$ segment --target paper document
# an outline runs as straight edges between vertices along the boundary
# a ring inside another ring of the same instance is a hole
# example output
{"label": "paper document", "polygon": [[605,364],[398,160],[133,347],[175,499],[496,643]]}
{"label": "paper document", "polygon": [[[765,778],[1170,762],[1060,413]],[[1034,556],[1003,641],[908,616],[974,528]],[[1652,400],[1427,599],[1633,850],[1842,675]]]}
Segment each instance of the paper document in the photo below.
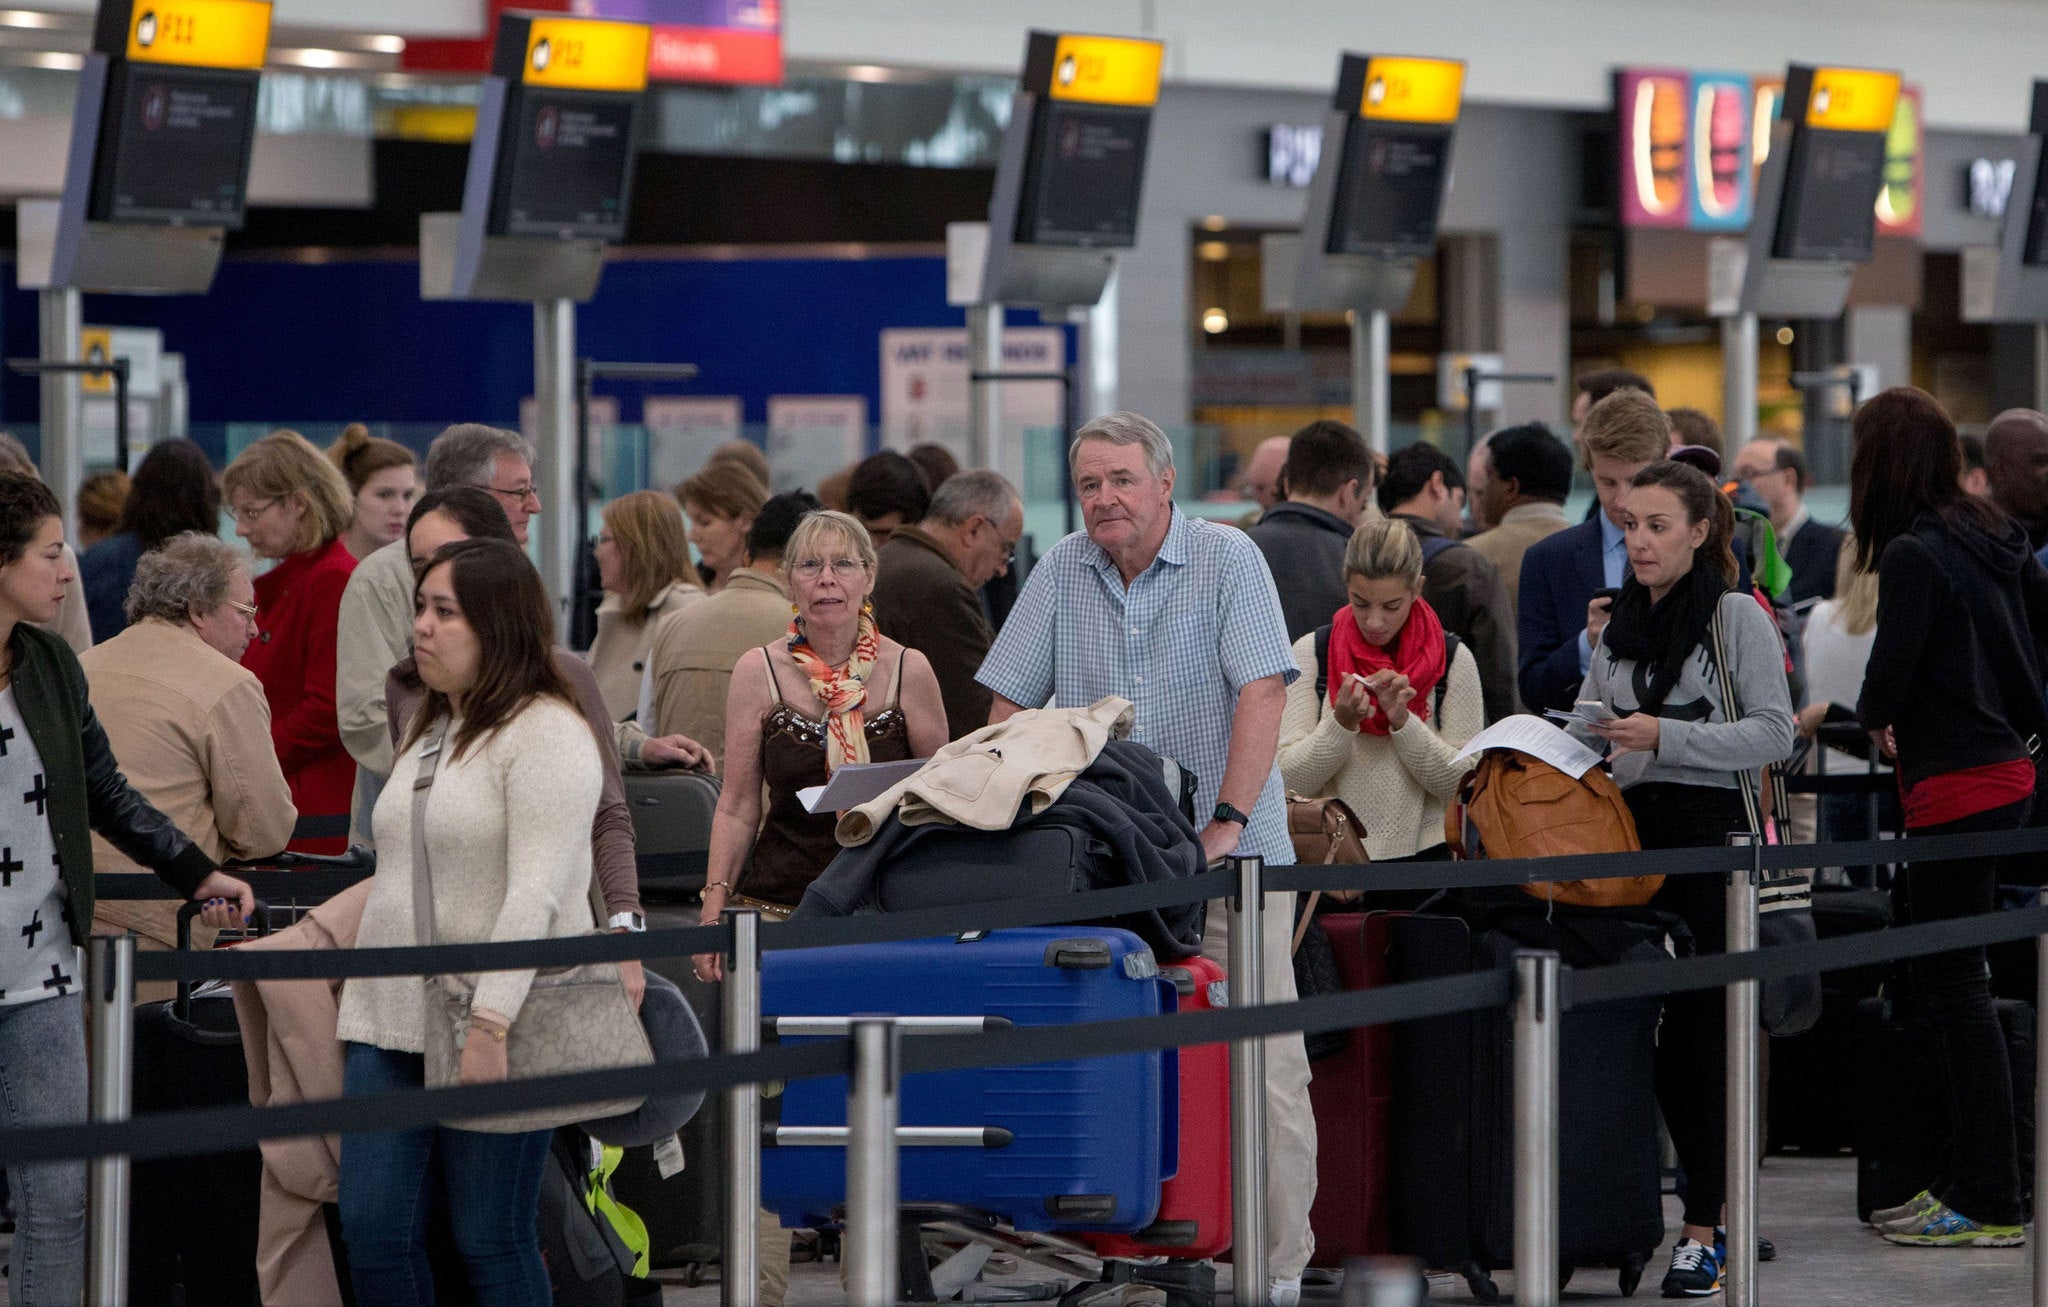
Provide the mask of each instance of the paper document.
{"label": "paper document", "polygon": [[827,785],[798,790],[798,796],[808,812],[840,812],[871,801],[920,770],[927,760],[912,759],[903,761],[863,764],[848,764],[835,771]]}
{"label": "paper document", "polygon": [[1458,756],[1459,761],[1493,748],[1506,748],[1521,751],[1545,761],[1576,780],[1600,761],[1599,755],[1569,736],[1564,731],[1539,717],[1519,713],[1501,720],[1472,738]]}

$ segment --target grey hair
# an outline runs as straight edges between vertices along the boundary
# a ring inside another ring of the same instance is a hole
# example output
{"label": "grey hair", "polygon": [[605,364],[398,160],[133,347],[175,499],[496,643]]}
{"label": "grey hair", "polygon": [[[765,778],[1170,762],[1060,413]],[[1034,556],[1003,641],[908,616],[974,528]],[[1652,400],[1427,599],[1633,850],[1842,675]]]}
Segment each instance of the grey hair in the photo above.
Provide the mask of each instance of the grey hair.
{"label": "grey hair", "polygon": [[1172,444],[1159,426],[1144,416],[1125,410],[1100,417],[1084,425],[1075,435],[1069,452],[1070,474],[1077,469],[1078,455],[1083,442],[1099,441],[1118,446],[1140,445],[1143,449],[1148,467],[1155,477],[1161,477],[1174,466]]}
{"label": "grey hair", "polygon": [[537,462],[534,447],[518,433],[478,423],[461,423],[449,427],[432,442],[424,465],[425,491],[443,491],[460,486],[488,486],[494,477],[496,459],[503,454],[515,455],[531,467]]}
{"label": "grey hair", "polygon": [[222,606],[237,571],[247,571],[247,559],[238,549],[215,536],[195,531],[176,535],[156,549],[141,555],[124,608],[131,624],[149,617],[182,624],[195,614],[210,612]]}
{"label": "grey hair", "polygon": [[988,469],[974,469],[956,473],[941,484],[932,497],[927,517],[954,526],[963,525],[978,516],[994,522],[1006,514],[1011,504],[1021,502],[1018,492],[1001,474]]}

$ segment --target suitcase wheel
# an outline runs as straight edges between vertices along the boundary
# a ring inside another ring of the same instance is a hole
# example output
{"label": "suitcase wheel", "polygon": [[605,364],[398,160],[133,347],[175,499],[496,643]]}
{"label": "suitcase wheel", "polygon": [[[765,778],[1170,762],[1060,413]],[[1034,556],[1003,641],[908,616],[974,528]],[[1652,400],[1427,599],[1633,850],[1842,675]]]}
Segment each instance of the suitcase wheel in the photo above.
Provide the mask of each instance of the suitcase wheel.
{"label": "suitcase wheel", "polygon": [[1075,938],[1054,941],[1046,947],[1043,959],[1044,965],[1062,969],[1096,970],[1109,969],[1115,960],[1109,943],[1100,939]]}
{"label": "suitcase wheel", "polygon": [[1619,1274],[1619,1289],[1623,1297],[1632,1297],[1639,1286],[1649,1260],[1641,1254],[1635,1254],[1628,1257],[1622,1264]]}
{"label": "suitcase wheel", "polygon": [[1467,1282],[1472,1295],[1478,1302],[1491,1305],[1503,1303],[1507,1300],[1490,1274],[1476,1263],[1468,1262],[1459,1269]]}

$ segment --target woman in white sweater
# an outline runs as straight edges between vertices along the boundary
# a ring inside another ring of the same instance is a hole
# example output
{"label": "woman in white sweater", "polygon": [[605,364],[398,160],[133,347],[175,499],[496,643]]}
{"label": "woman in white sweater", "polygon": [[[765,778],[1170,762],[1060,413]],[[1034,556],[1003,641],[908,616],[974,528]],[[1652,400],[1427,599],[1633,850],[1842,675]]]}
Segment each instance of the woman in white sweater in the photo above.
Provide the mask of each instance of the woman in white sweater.
{"label": "woman in white sweater", "polygon": [[[425,801],[425,833],[437,943],[467,943],[571,936],[592,930],[590,832],[602,782],[599,744],[552,665],[553,622],[539,576],[518,547],[492,539],[444,545],[427,565],[418,587],[414,637],[418,671],[430,692],[412,725],[373,815],[380,861],[356,941],[361,948],[415,944],[413,901],[413,804],[423,740],[444,730],[447,738]],[[436,1295],[425,1251],[425,1196],[442,1189],[472,1296],[495,1307],[549,1307],[551,1292],[536,1233],[539,1188],[552,1132],[489,1133],[432,1126],[343,1137],[340,1160],[340,1209],[355,1299],[366,1307],[431,1307]],[[337,1032],[346,1045],[344,1092],[369,1094],[422,1085],[427,989],[421,977],[351,979],[344,985]],[[463,1083],[490,1083],[507,1077],[506,1037],[517,1023],[534,972],[504,971],[479,975],[460,1067]]]}
{"label": "woman in white sweater", "polygon": [[1303,673],[1288,689],[1280,735],[1279,764],[1290,793],[1342,798],[1366,827],[1365,847],[1372,862],[1445,859],[1444,808],[1471,764],[1454,761],[1457,752],[1483,727],[1483,703],[1476,661],[1471,652],[1446,634],[1436,614],[1421,596],[1423,552],[1411,528],[1397,519],[1368,521],[1353,534],[1342,565],[1349,602],[1327,625],[1299,640],[1292,650]]}

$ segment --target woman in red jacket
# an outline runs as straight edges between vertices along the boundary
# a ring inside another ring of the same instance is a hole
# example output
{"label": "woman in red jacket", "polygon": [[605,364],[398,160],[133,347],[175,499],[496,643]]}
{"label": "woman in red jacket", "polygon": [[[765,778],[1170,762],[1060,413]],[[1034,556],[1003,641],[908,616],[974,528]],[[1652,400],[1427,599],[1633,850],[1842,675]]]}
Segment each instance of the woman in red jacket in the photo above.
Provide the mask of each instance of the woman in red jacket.
{"label": "woman in red jacket", "polygon": [[341,597],[356,561],[342,538],[353,520],[353,503],[345,480],[335,466],[299,434],[281,430],[251,445],[227,467],[223,482],[224,498],[234,514],[237,532],[259,557],[276,560],[276,566],[255,580],[258,633],[241,660],[263,684],[271,713],[272,740],[301,818],[337,818],[345,832],[333,837],[295,841],[289,848],[304,852],[342,852],[346,845],[345,827],[353,791],[356,766],[339,739],[335,694],[337,622]]}

